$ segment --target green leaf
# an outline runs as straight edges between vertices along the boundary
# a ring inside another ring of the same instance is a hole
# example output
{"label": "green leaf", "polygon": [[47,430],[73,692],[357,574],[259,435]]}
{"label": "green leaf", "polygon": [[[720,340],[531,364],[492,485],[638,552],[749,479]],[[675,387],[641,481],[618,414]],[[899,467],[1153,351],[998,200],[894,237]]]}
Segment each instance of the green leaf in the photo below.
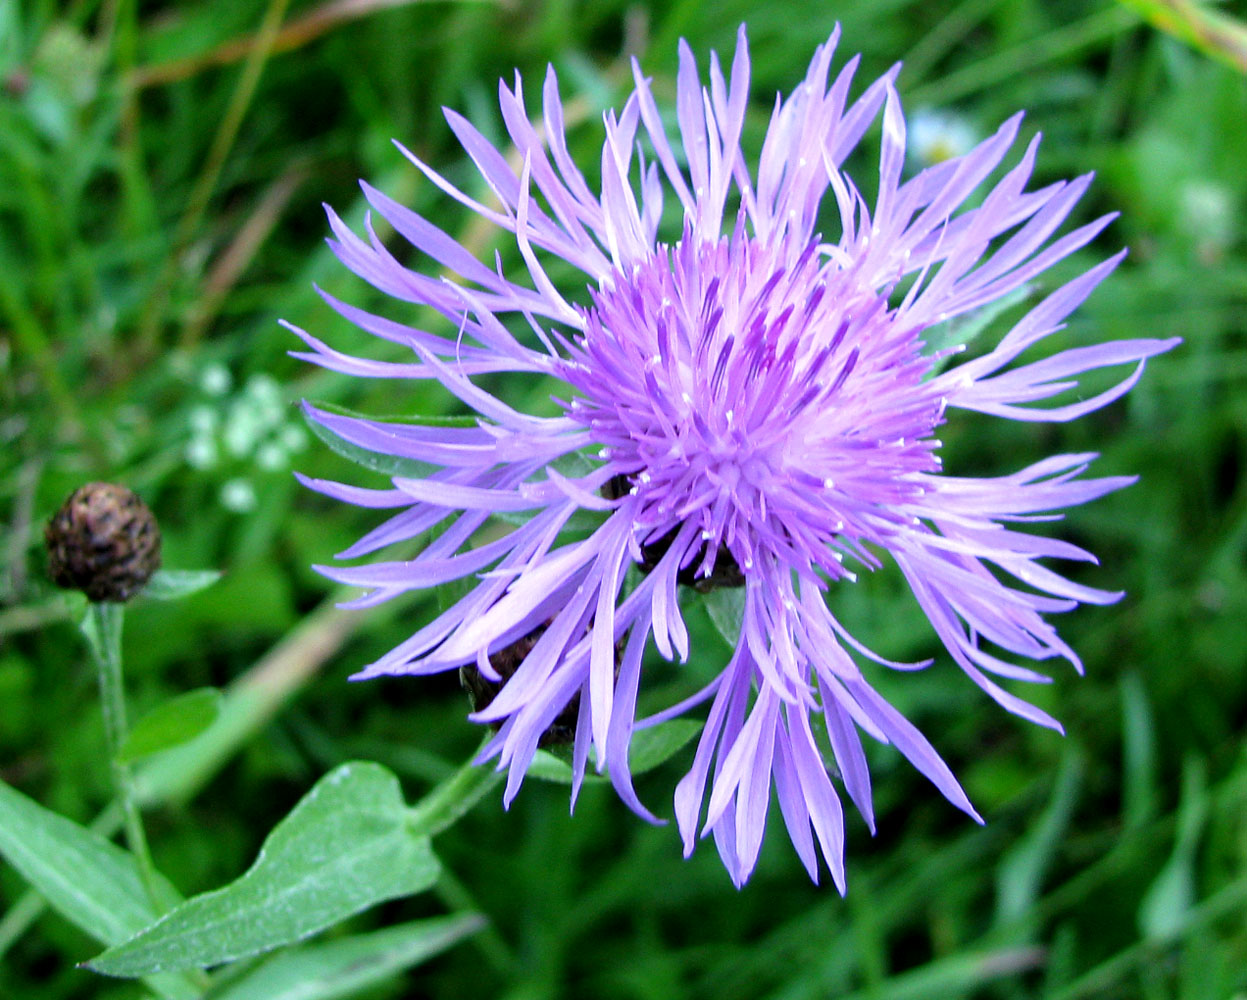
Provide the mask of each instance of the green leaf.
{"label": "green leaf", "polygon": [[1178,816],[1178,825],[1173,852],[1145,893],[1139,907],[1139,926],[1145,938],[1155,942],[1177,938],[1187,926],[1196,903],[1196,863],[1199,846],[1210,811],[1205,761],[1200,757],[1188,756],[1184,763],[1182,787]]}
{"label": "green leaf", "polygon": [[327,1000],[351,995],[417,964],[450,947],[486,925],[482,916],[471,913],[408,923],[376,932],[288,950],[274,957],[215,996],[214,1000]]}
{"label": "green leaf", "polygon": [[[674,719],[634,732],[629,750],[629,771],[633,776],[645,773],[659,766],[685,746],[703,727],[701,722],[685,719]],[[527,772],[527,776],[562,784],[571,784],[573,772],[568,759],[546,750],[538,750]],[[587,772],[584,778],[585,784],[608,780],[602,776]],[[593,766],[595,755],[591,750],[589,767]]]}
{"label": "green leaf", "polygon": [[[343,438],[305,413],[305,417],[311,432],[335,453],[370,470],[392,477],[425,478],[440,467],[424,462],[369,450]],[[470,417],[420,415],[401,415],[379,416],[361,413],[327,402],[308,401],[316,408],[335,415],[375,422],[414,425],[456,427],[477,427],[477,419]]]}
{"label": "green leaf", "polygon": [[[564,525],[563,532],[570,534],[578,533],[589,534],[601,526],[609,516],[607,512],[581,508],[574,511]],[[501,522],[515,526],[522,526],[535,517],[540,511],[535,508],[521,511],[504,511],[494,512],[493,516]]]}
{"label": "green leaf", "polygon": [[[134,858],[126,851],[96,833],[43,807],[0,781],[0,853],[57,913],[105,946],[124,941],[157,917],[144,889]],[[198,992],[189,982],[178,976],[157,976],[148,983],[159,995],[176,1000],[198,996]],[[158,887],[171,906],[180,899],[175,889],[157,876]]]}
{"label": "green leaf", "polygon": [[[571,784],[574,776],[570,762],[559,754],[543,749],[537,749],[525,776],[558,784]],[[584,784],[602,783],[608,780],[605,776],[594,773],[587,767],[583,780]]]}
{"label": "green leaf", "polygon": [[745,589],[741,587],[722,587],[708,593],[705,598],[707,611],[713,625],[731,649],[735,649],[740,640],[745,602]]}
{"label": "green leaf", "polygon": [[[594,457],[600,446],[595,445],[590,449],[582,449],[564,454],[551,463],[555,470],[569,479],[579,479],[592,473],[601,467],[602,462]],[[591,533],[601,526],[610,515],[609,511],[580,508],[573,513],[562,529],[565,534]],[[539,510],[535,509],[495,512],[493,516],[505,523],[519,526],[525,524],[538,514]]]}
{"label": "green leaf", "polygon": [[[426,478],[440,467],[414,459],[369,450],[343,438],[305,413],[305,417],[312,432],[335,453],[365,468],[389,477]],[[340,416],[392,424],[457,427],[475,427],[479,422],[474,417],[418,415],[394,416],[378,416],[361,413],[332,403],[309,401],[316,408]],[[572,478],[584,476],[600,466],[584,450],[562,456],[552,463],[559,472]],[[592,532],[606,520],[607,512],[580,509],[574,512],[564,528],[570,532]],[[539,513],[534,510],[497,512],[494,516],[505,523],[522,526]]]}
{"label": "green leaf", "polygon": [[97,834],[43,807],[0,781],[0,853],[44,897],[55,910],[91,936],[107,944],[123,941],[155,918],[131,854]]}
{"label": "green leaf", "polygon": [[308,400],[310,404],[318,409],[340,416],[368,420],[373,422],[406,425],[443,427],[477,427],[479,418],[465,415],[405,414],[390,414],[378,415],[361,412],[332,402]]}
{"label": "green leaf", "polygon": [[153,753],[186,743],[207,729],[216,719],[220,710],[221,694],[216,688],[200,688],[178,696],[152,710],[135,723],[120,751],[119,758],[122,763],[129,763]]}
{"label": "green leaf", "polygon": [[141,593],[145,597],[163,601],[180,599],[214,584],[223,576],[222,572],[215,570],[160,570],[153,574]]}
{"label": "green leaf", "polygon": [[602,461],[596,457],[601,446],[595,444],[587,448],[569,452],[554,460],[552,464],[557,471],[566,477],[572,479],[582,478],[595,472],[602,466]]}
{"label": "green leaf", "polygon": [[438,879],[440,868],[426,837],[415,836],[409,828],[400,786],[394,775],[378,764],[354,762],[343,765],[324,777],[269,834],[253,866],[234,883],[186,901],[136,937],[94,959],[88,966],[108,975],[137,976],[156,971],[210,966],[266,951],[309,936],[379,902],[421,892]]}
{"label": "green leaf", "polygon": [[1006,852],[997,869],[997,923],[1004,924],[1020,919],[1031,910],[1040,897],[1044,877],[1053,865],[1071,820],[1083,779],[1086,764],[1076,745],[1071,743],[1067,747],[1049,804],[1025,836]]}
{"label": "green leaf", "polygon": [[1160,0],[1118,0],[1122,5],[1133,10],[1148,20],[1152,25],[1241,73],[1247,71],[1247,22],[1217,10],[1209,3],[1177,3]]}
{"label": "green leaf", "polygon": [[[1005,296],[987,303],[970,313],[954,317],[923,332],[924,354],[931,355],[952,347],[968,345],[984,333],[999,316],[1028,299],[1035,292],[1034,285],[1023,285]],[[950,358],[936,363],[935,371],[940,370]]]}
{"label": "green leaf", "polygon": [[1140,829],[1156,816],[1161,793],[1157,770],[1157,741],[1154,714],[1145,685],[1137,672],[1131,671],[1124,674],[1119,683],[1122,705],[1122,796],[1124,825],[1131,830]]}
{"label": "green leaf", "polygon": [[632,774],[637,775],[645,773],[657,767],[673,756],[703,730],[703,722],[687,719],[673,719],[647,728],[634,731],[629,754],[629,766]]}

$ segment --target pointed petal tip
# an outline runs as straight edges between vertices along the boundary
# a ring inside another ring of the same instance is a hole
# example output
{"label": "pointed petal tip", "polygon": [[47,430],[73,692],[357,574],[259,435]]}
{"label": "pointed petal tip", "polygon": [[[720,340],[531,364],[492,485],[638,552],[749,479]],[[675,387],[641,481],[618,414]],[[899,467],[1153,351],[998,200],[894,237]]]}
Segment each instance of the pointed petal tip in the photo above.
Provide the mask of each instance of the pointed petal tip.
{"label": "pointed petal tip", "polygon": [[351,682],[358,682],[372,680],[385,676],[397,676],[398,674],[391,670],[383,668],[378,668],[377,664],[373,663],[363,668],[348,676],[347,680]]}

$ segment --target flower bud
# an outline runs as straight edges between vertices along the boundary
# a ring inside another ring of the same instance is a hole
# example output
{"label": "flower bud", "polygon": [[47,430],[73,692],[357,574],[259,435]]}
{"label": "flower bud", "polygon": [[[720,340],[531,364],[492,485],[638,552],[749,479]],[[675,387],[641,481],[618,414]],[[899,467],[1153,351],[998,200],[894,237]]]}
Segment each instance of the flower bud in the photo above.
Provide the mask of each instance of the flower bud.
{"label": "flower bud", "polygon": [[[495,683],[484,676],[474,663],[459,667],[460,684],[466,692],[473,711],[482,711],[489,705],[531,652],[548,627],[547,622],[509,645],[489,655],[490,665],[503,680]],[[542,748],[571,744],[575,741],[581,694],[576,693],[572,697],[539,738],[538,746]],[[623,651],[619,642],[615,644],[615,676],[617,680]],[[502,723],[491,723],[491,728],[498,729]]]}
{"label": "flower bud", "polygon": [[[546,630],[544,624],[510,645],[490,655],[489,663],[503,680],[496,683],[485,677],[474,664],[463,665],[459,671],[460,682],[467,694],[473,711],[481,711],[489,705],[500,691],[504,683],[512,676]],[[539,738],[539,747],[568,744],[574,741],[579,705],[579,695],[575,695]]]}
{"label": "flower bud", "polygon": [[[725,546],[721,546],[716,553],[713,565],[708,575],[698,575],[705,553],[704,544],[699,552],[677,572],[677,583],[691,587],[704,594],[720,588],[736,588],[745,586],[745,577],[735,558]],[[643,574],[648,574],[655,569],[674,541],[678,533],[678,527],[661,537],[641,546],[642,559],[637,566]],[[606,482],[599,491],[605,500],[617,500],[629,494],[633,484],[626,475],[616,475]]]}
{"label": "flower bud", "polygon": [[45,528],[45,540],[49,557],[49,573],[54,583],[62,588],[82,590],[92,602],[126,602],[139,591],[161,564],[159,527],[151,511],[135,493],[117,484],[93,482],[76,489],[53,516]]}

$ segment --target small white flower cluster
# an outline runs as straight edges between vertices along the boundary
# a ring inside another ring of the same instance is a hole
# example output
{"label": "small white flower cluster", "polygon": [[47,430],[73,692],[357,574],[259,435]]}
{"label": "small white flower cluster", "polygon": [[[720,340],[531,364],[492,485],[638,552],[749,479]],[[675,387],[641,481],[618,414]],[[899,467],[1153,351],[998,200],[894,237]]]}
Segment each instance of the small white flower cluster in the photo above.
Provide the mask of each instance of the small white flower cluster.
{"label": "small white flower cluster", "polygon": [[1228,187],[1209,178],[1195,177],[1182,182],[1178,192],[1178,226],[1186,236],[1194,240],[1198,257],[1206,266],[1218,263],[1235,239],[1238,229],[1234,194]]}
{"label": "small white flower cluster", "polygon": [[[277,471],[289,466],[291,456],[307,447],[307,434],[300,425],[287,419],[288,410],[277,381],[263,374],[250,377],[241,390],[230,396],[234,378],[223,364],[213,364],[204,369],[198,386],[209,400],[194,406],[188,417],[190,436],[184,450],[185,461],[193,468],[205,470],[217,467],[223,459],[237,463],[245,462],[265,471]],[[224,507],[237,513],[246,513],[256,506],[255,486],[247,475],[228,479],[221,487],[218,499]]]}
{"label": "small white flower cluster", "polygon": [[911,115],[908,122],[909,153],[920,168],[929,166],[965,155],[979,143],[980,136],[969,120],[952,112],[927,109],[920,109]]}

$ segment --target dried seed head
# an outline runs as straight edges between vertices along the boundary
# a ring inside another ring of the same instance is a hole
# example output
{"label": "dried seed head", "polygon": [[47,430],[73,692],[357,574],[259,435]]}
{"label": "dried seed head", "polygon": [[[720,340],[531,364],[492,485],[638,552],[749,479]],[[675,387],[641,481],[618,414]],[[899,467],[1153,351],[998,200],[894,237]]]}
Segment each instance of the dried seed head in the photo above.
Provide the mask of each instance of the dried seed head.
{"label": "dried seed head", "polygon": [[63,588],[82,590],[92,602],[125,602],[137,593],[161,564],[159,528],[151,511],[135,493],[119,485],[96,482],[84,485],[73,492],[47,524],[45,537],[49,558],[49,573],[54,583]]}

